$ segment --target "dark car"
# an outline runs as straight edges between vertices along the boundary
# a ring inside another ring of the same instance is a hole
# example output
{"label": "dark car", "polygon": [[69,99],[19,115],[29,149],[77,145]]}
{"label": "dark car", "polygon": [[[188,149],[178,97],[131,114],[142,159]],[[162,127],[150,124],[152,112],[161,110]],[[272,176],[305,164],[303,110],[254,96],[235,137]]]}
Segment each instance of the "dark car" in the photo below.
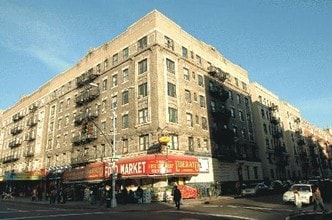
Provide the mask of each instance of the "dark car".
{"label": "dark car", "polygon": [[288,189],[286,188],[285,188],[283,183],[281,182],[283,181],[277,180],[276,180],[272,182],[271,183],[269,187],[269,191],[270,189],[271,194],[279,194],[283,193]]}
{"label": "dark car", "polygon": [[244,189],[242,189],[241,195],[244,196],[254,196],[267,195],[269,192],[269,187],[263,183],[254,183],[256,184],[251,184],[247,185]]}

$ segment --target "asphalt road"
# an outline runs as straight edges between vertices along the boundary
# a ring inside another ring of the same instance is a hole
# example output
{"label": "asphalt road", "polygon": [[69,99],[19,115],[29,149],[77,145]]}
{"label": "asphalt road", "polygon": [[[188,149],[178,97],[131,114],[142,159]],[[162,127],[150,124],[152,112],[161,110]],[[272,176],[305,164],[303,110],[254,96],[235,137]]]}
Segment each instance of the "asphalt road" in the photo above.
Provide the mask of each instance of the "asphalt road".
{"label": "asphalt road", "polygon": [[[224,219],[271,220],[278,220],[283,219],[295,212],[295,206],[291,204],[282,204],[281,195],[274,195],[255,198],[225,199],[216,199],[193,203],[185,200],[181,210],[177,211],[173,205],[161,204],[152,209],[148,207],[151,204],[144,204],[144,206],[134,206],[134,208],[117,210],[92,208],[93,209],[68,206],[65,204],[56,207],[49,205],[39,205],[35,203],[4,202],[0,202],[0,219],[5,219],[9,220],[18,219],[58,219],[56,220],[81,219],[93,220],[100,219],[128,219],[146,220],[150,219],[165,220],[172,219],[177,220]],[[303,206],[303,212],[308,213],[312,210],[312,206]]]}

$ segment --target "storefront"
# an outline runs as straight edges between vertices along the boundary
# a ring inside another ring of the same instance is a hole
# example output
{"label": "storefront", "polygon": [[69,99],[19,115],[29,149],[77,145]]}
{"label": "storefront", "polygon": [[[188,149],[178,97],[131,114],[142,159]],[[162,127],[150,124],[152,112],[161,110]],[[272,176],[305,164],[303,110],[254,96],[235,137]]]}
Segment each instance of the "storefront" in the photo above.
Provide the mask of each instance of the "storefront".
{"label": "storefront", "polygon": [[43,183],[45,175],[45,169],[41,169],[41,170],[30,171],[20,172],[11,171],[5,172],[4,179],[5,184],[6,182],[5,190],[8,191],[13,192],[15,196],[30,196],[33,189],[36,188],[40,193],[40,195],[42,195],[43,189]]}
{"label": "storefront", "polygon": [[173,184],[184,185],[187,180],[194,176],[198,175],[200,171],[200,164],[197,157],[185,155],[150,154],[152,155],[144,155],[136,157],[120,159],[116,164],[117,168],[118,176],[121,176],[123,185],[130,189],[135,190],[137,185],[141,185],[145,191],[152,195],[150,195],[152,201],[159,201],[171,198],[171,192]]}
{"label": "storefront", "polygon": [[63,179],[62,183],[64,188],[66,189],[68,194],[69,200],[84,200],[85,194],[86,194],[85,190],[92,186],[97,186],[105,180],[109,179],[111,172],[111,165],[108,163],[101,162],[92,163],[87,165],[71,169],[64,172],[62,177]]}

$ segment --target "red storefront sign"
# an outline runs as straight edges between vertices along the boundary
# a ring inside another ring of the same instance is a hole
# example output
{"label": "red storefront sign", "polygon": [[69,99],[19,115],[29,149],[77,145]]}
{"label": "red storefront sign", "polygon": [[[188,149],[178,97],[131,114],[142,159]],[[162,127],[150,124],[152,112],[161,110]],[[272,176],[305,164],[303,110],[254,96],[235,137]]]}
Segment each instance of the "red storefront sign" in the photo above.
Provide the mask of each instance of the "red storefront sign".
{"label": "red storefront sign", "polygon": [[92,180],[108,178],[110,174],[110,165],[107,163],[98,162],[100,163],[94,163],[86,165],[88,166],[73,169],[64,172],[63,179],[66,181],[85,180]]}
{"label": "red storefront sign", "polygon": [[123,177],[137,176],[160,175],[165,175],[163,174],[172,175],[198,175],[200,166],[199,162],[197,157],[195,157],[184,155],[171,155],[155,154],[153,155],[147,155],[139,157],[131,158],[127,158],[121,159],[116,163],[117,167],[117,172],[122,174]]}

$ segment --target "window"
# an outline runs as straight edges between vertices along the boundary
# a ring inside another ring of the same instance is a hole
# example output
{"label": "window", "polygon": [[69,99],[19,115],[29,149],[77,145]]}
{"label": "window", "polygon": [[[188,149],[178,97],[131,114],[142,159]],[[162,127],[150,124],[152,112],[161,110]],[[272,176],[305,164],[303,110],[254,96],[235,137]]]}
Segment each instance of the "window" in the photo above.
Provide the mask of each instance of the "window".
{"label": "window", "polygon": [[127,154],[128,152],[129,143],[128,139],[124,138],[126,139],[122,139],[122,152],[123,154]]}
{"label": "window", "polygon": [[189,69],[185,68],[183,68],[184,79],[189,81],[190,80]]}
{"label": "window", "polygon": [[253,178],[258,179],[258,168],[257,167],[253,167],[254,169],[254,175],[255,177]]}
{"label": "window", "polygon": [[129,127],[129,119],[128,114],[126,114],[122,116],[122,128],[124,129]]}
{"label": "window", "polygon": [[233,130],[235,137],[238,137],[238,130],[237,126],[233,126]]}
{"label": "window", "polygon": [[202,87],[204,87],[204,85],[203,76],[198,74],[198,85]]}
{"label": "window", "polygon": [[167,48],[174,50],[174,41],[170,38],[166,36],[165,37],[165,44]]}
{"label": "window", "polygon": [[59,104],[59,112],[62,112],[63,108],[63,102],[62,100]]}
{"label": "window", "polygon": [[118,53],[114,54],[112,58],[113,64],[114,65],[116,65],[118,62],[118,54],[116,54]]}
{"label": "window", "polygon": [[174,61],[171,60],[167,58],[166,61],[167,71],[171,73],[175,73],[175,65]]}
{"label": "window", "polygon": [[239,117],[241,121],[244,121],[244,115],[242,111],[240,109],[239,112]]}
{"label": "window", "polygon": [[235,84],[238,88],[239,85],[239,81],[238,78],[235,77]]}
{"label": "window", "polygon": [[248,107],[249,107],[249,100],[246,96],[244,99],[245,103],[245,106]]}
{"label": "window", "polygon": [[51,108],[51,112],[50,110],[51,115],[54,115],[55,111],[55,106],[54,104]]}
{"label": "window", "polygon": [[208,141],[209,140],[205,139],[203,141],[203,148],[204,150],[208,150]]}
{"label": "window", "polygon": [[102,103],[102,112],[105,112],[106,110],[107,105],[106,100],[103,100]]}
{"label": "window", "polygon": [[104,121],[102,122],[101,123],[101,129],[104,134],[106,131],[106,122]]}
{"label": "window", "polygon": [[186,113],[186,119],[188,128],[189,127],[193,127],[193,118],[191,113]]}
{"label": "window", "polygon": [[127,91],[123,91],[122,94],[122,105],[129,103],[129,92]]}
{"label": "window", "polygon": [[244,91],[247,91],[247,84],[244,82],[242,82],[242,87]]}
{"label": "window", "polygon": [[58,119],[58,129],[61,129],[62,119],[60,119],[62,118]]}
{"label": "window", "polygon": [[139,142],[140,150],[143,151],[148,149],[149,147],[149,137],[146,133],[146,135],[143,135],[139,136]]}
{"label": "window", "polygon": [[112,101],[111,108],[113,109],[117,108],[117,96],[116,95],[112,97]]}
{"label": "window", "polygon": [[69,108],[70,106],[70,98],[67,98],[66,104],[66,108]]}
{"label": "window", "polygon": [[107,79],[104,79],[102,83],[102,87],[103,91],[106,91],[107,89]]}
{"label": "window", "polygon": [[179,149],[178,136],[176,135],[172,135],[168,136],[170,137],[170,142],[168,143],[168,147],[173,150],[177,150]]}
{"label": "window", "polygon": [[246,139],[246,131],[247,130],[243,129],[241,131],[241,137],[245,139]]}
{"label": "window", "polygon": [[129,153],[128,152],[129,143],[128,139],[122,139],[123,143],[123,154]]}
{"label": "window", "polygon": [[211,100],[213,101],[210,101],[210,105],[211,109],[212,112],[216,112],[216,105],[215,101]]}
{"label": "window", "polygon": [[188,137],[188,145],[189,151],[194,151],[194,141],[193,137]]}
{"label": "window", "polygon": [[199,116],[197,115],[195,115],[195,120],[196,124],[199,124]]}
{"label": "window", "polygon": [[201,148],[201,143],[199,138],[197,138],[197,148]]}
{"label": "window", "polygon": [[267,127],[265,123],[263,125],[263,129],[266,134],[267,134]]}
{"label": "window", "polygon": [[178,121],[178,116],[177,109],[169,107],[168,111],[169,117],[169,122],[177,123]]}
{"label": "window", "polygon": [[265,118],[265,113],[264,109],[261,109],[261,114],[262,118]]}
{"label": "window", "polygon": [[138,74],[141,74],[147,71],[147,59],[145,59],[139,62],[138,63]]}
{"label": "window", "polygon": [[128,69],[124,69],[123,72],[123,82],[127,82],[129,79],[129,69],[127,68]]}
{"label": "window", "polygon": [[201,117],[202,124],[202,128],[205,130],[207,130],[208,127],[207,122],[207,118],[203,117]]}
{"label": "window", "polygon": [[99,63],[96,67],[96,73],[99,74],[100,74],[101,70],[101,65]]}
{"label": "window", "polygon": [[139,119],[137,120],[139,120],[139,124],[145,123],[148,122],[148,108],[144,108],[140,110],[139,109],[138,115]]}
{"label": "window", "polygon": [[69,115],[65,116],[65,125],[69,125],[69,116],[67,116]]}
{"label": "window", "polygon": [[231,114],[231,117],[234,118],[235,118],[235,110],[232,106],[230,110]]}
{"label": "window", "polygon": [[112,76],[112,87],[114,87],[118,85],[118,75],[116,74]]}
{"label": "window", "polygon": [[109,62],[108,59],[105,59],[104,63],[104,67],[105,71],[109,66]]}
{"label": "window", "polygon": [[139,40],[138,43],[138,49],[143,49],[147,47],[147,36],[145,36]]}
{"label": "window", "polygon": [[241,97],[238,93],[236,97],[237,97],[237,103],[240,104],[241,104],[242,100],[241,102]]}
{"label": "window", "polygon": [[196,55],[196,61],[198,65],[201,65],[202,64],[201,57],[198,55]]}
{"label": "window", "polygon": [[146,82],[144,83],[139,85],[138,88],[138,95],[144,97],[148,95],[147,90],[147,83]]}
{"label": "window", "polygon": [[187,58],[188,58],[188,52],[187,48],[183,47],[182,48],[182,57]]}
{"label": "window", "polygon": [[187,103],[191,103],[191,92],[189,90],[185,90],[185,100]]}
{"label": "window", "polygon": [[205,103],[205,97],[202,95],[198,96],[200,97],[200,107],[205,107],[206,106]]}
{"label": "window", "polygon": [[233,95],[232,91],[228,90],[229,96],[230,99],[233,100]]}
{"label": "window", "polygon": [[128,48],[124,48],[123,51],[123,58],[124,60],[128,58],[129,56],[129,48],[127,47]]}
{"label": "window", "polygon": [[168,83],[168,91],[167,89],[168,93],[168,96],[175,97],[176,97],[176,86],[173,84],[169,82]]}

